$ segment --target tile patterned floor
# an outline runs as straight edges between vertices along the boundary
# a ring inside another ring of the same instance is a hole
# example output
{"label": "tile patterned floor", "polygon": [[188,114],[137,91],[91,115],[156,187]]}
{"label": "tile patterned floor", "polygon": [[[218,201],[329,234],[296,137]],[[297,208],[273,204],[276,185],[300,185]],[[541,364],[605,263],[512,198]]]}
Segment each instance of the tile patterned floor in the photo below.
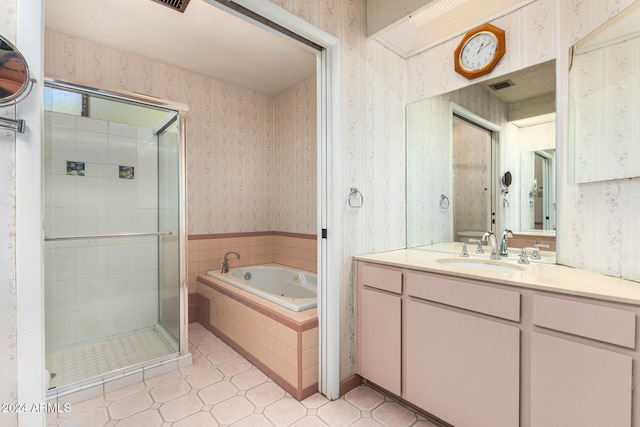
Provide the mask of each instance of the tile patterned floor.
{"label": "tile patterned floor", "polygon": [[175,351],[154,328],[150,328],[104,342],[95,343],[71,349],[55,352],[47,356],[46,368],[55,375],[50,382],[51,387],[58,387],[97,376],[105,372],[109,372],[157,358],[171,353]]}
{"label": "tile patterned floor", "polygon": [[316,394],[301,402],[297,401],[232,349],[200,325],[190,324],[189,338],[193,360],[192,366],[170,373],[91,399],[72,405],[69,413],[49,414],[48,426],[95,427],[99,426],[172,427],[206,427],[210,426],[239,427],[314,427],[318,426],[329,427],[351,426],[356,427],[437,427],[421,416],[410,411],[396,402],[365,385],[358,387],[336,401],[330,401],[320,394]]}

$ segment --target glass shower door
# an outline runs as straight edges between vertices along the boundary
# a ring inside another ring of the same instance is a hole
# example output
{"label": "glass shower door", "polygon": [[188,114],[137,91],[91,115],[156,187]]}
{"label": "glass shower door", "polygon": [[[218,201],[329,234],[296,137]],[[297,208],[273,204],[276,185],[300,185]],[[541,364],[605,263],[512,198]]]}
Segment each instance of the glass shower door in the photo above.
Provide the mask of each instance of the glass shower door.
{"label": "glass shower door", "polygon": [[122,374],[125,368],[146,366],[178,352],[180,335],[180,269],[179,172],[180,145],[176,111],[140,104],[123,98],[47,85],[45,92],[45,301],[46,367],[52,375],[51,386],[59,390],[74,389],[86,383],[104,380]]}
{"label": "glass shower door", "polygon": [[179,255],[180,251],[179,230],[179,165],[180,157],[179,130],[177,117],[173,117],[172,121],[157,132],[158,142],[158,194],[159,202],[158,219],[159,229],[168,231],[172,234],[159,237],[159,322],[172,336],[178,344],[180,331],[180,290],[176,285],[180,280],[180,274]]}

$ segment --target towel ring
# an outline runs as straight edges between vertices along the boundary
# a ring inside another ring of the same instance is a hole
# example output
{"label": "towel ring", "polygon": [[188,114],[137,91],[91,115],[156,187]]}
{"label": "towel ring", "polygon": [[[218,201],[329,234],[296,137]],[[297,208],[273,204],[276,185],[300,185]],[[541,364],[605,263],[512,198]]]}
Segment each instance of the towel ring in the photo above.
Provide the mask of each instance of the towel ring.
{"label": "towel ring", "polygon": [[440,208],[444,210],[447,210],[449,207],[449,201],[448,197],[443,194],[440,197]]}
{"label": "towel ring", "polygon": [[350,192],[348,198],[348,203],[350,207],[355,208],[361,208],[363,204],[363,196],[361,192],[355,187],[351,187]]}

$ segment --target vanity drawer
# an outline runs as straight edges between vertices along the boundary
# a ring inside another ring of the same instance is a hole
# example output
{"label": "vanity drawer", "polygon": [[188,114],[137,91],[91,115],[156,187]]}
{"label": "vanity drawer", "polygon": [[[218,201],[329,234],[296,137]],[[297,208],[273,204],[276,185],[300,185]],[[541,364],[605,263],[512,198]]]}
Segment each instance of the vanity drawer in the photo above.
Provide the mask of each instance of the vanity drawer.
{"label": "vanity drawer", "polygon": [[409,296],[440,303],[514,321],[520,321],[520,292],[495,288],[468,281],[459,280],[440,275],[407,273],[406,278],[407,292]]}
{"label": "vanity drawer", "polygon": [[533,298],[533,323],[538,326],[630,348],[635,348],[635,330],[636,326],[635,313],[630,311],[593,304],[535,294]]}
{"label": "vanity drawer", "polygon": [[380,267],[360,262],[358,262],[358,282],[365,286],[382,290],[398,294],[402,294],[402,272],[394,269],[384,267]]}

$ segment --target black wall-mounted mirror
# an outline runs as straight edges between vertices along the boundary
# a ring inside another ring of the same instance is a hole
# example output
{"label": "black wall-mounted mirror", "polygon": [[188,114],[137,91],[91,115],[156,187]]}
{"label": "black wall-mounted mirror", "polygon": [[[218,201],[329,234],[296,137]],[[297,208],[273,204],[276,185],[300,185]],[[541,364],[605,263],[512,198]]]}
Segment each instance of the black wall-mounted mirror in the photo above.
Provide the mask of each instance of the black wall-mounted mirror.
{"label": "black wall-mounted mirror", "polygon": [[0,106],[4,106],[12,104],[18,101],[29,93],[32,83],[30,79],[28,66],[23,56],[11,42],[0,36]]}

